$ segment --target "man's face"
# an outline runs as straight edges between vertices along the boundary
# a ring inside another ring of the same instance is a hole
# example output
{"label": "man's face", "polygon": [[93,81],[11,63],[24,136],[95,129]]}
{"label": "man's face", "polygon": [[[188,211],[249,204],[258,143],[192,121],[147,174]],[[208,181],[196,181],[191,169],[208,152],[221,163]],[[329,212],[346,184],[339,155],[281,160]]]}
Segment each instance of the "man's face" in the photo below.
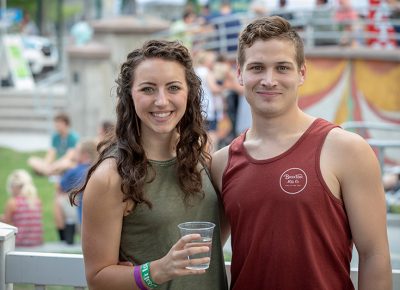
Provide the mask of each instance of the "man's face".
{"label": "man's face", "polygon": [[306,70],[304,65],[299,68],[296,61],[295,47],[292,43],[286,40],[274,39],[264,41],[258,40],[250,47],[245,50],[245,60],[243,66],[238,67],[238,79],[240,84],[244,86],[245,96],[251,107],[253,112],[272,117],[284,113],[292,108],[297,107],[298,87],[303,84]]}
{"label": "man's face", "polygon": [[55,120],[54,127],[55,125],[55,129],[58,133],[63,134],[65,134],[68,130],[69,127],[68,126],[64,121],[60,120]]}

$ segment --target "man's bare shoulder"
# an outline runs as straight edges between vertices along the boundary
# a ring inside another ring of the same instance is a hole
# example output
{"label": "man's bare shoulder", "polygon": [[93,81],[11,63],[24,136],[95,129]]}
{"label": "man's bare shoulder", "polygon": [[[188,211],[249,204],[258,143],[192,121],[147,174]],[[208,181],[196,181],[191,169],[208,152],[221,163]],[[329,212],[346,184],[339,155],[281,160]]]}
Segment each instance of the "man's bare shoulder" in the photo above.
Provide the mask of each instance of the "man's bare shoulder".
{"label": "man's bare shoulder", "polygon": [[213,153],[212,160],[213,161],[219,161],[226,160],[228,157],[229,153],[229,149],[230,145],[228,145],[224,147]]}
{"label": "man's bare shoulder", "polygon": [[322,151],[322,158],[325,158],[336,170],[337,177],[346,175],[350,176],[363,168],[369,168],[369,170],[377,166],[377,159],[375,154],[368,142],[361,136],[355,133],[344,130],[340,128],[334,128],[328,135]]}
{"label": "man's bare shoulder", "polygon": [[340,150],[342,154],[353,154],[359,152],[362,150],[369,150],[371,149],[367,141],[361,136],[355,133],[345,130],[341,128],[333,128],[329,133],[326,140],[326,144],[333,150]]}
{"label": "man's bare shoulder", "polygon": [[222,176],[227,164],[229,155],[229,148],[230,144],[220,149],[213,154],[211,164],[211,173],[214,185],[218,188],[219,191],[221,191],[222,185]]}

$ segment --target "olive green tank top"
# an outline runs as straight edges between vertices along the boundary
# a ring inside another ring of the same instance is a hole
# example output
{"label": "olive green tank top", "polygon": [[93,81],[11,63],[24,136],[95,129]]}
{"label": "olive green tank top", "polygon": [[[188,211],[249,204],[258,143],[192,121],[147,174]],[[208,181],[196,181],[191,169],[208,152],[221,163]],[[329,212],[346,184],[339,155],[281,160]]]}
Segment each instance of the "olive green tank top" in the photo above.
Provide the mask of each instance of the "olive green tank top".
{"label": "olive green tank top", "polygon": [[144,187],[146,196],[151,202],[153,207],[149,209],[146,204],[140,204],[127,216],[123,220],[120,247],[120,261],[129,261],[137,265],[156,260],[165,256],[180,237],[177,224],[188,221],[208,221],[216,224],[213,237],[210,268],[202,275],[192,275],[176,278],[161,285],[156,289],[165,290],[223,290],[228,289],[225,270],[222,246],[220,240],[220,228],[218,208],[218,197],[206,171],[202,169],[202,181],[205,198],[197,197],[191,199],[188,206],[183,201],[183,193],[178,184],[176,158],[168,161],[150,161],[157,177]]}

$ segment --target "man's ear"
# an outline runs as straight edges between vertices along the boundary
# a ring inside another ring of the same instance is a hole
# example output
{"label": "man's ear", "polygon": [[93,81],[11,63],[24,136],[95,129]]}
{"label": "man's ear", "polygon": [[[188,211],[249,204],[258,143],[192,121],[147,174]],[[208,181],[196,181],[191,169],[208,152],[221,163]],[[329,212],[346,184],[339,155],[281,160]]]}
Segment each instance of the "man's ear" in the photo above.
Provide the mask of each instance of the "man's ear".
{"label": "man's ear", "polygon": [[300,73],[299,85],[301,85],[305,82],[306,74],[306,66],[307,65],[303,64],[300,69],[299,73]]}
{"label": "man's ear", "polygon": [[237,78],[240,85],[243,86],[243,79],[240,66],[238,64],[236,70],[237,74]]}

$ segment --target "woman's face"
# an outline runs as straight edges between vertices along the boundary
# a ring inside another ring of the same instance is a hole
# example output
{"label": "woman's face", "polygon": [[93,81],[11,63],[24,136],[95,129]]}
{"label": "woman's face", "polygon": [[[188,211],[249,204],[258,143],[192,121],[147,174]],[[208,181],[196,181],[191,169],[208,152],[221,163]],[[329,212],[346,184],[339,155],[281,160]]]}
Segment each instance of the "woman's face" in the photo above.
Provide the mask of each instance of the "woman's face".
{"label": "woman's face", "polygon": [[137,115],[141,121],[141,136],[150,135],[170,134],[174,132],[177,125],[185,113],[187,104],[189,90],[186,80],[184,67],[177,62],[155,58],[144,60],[139,64],[134,73],[134,80],[131,91],[132,96]]}

